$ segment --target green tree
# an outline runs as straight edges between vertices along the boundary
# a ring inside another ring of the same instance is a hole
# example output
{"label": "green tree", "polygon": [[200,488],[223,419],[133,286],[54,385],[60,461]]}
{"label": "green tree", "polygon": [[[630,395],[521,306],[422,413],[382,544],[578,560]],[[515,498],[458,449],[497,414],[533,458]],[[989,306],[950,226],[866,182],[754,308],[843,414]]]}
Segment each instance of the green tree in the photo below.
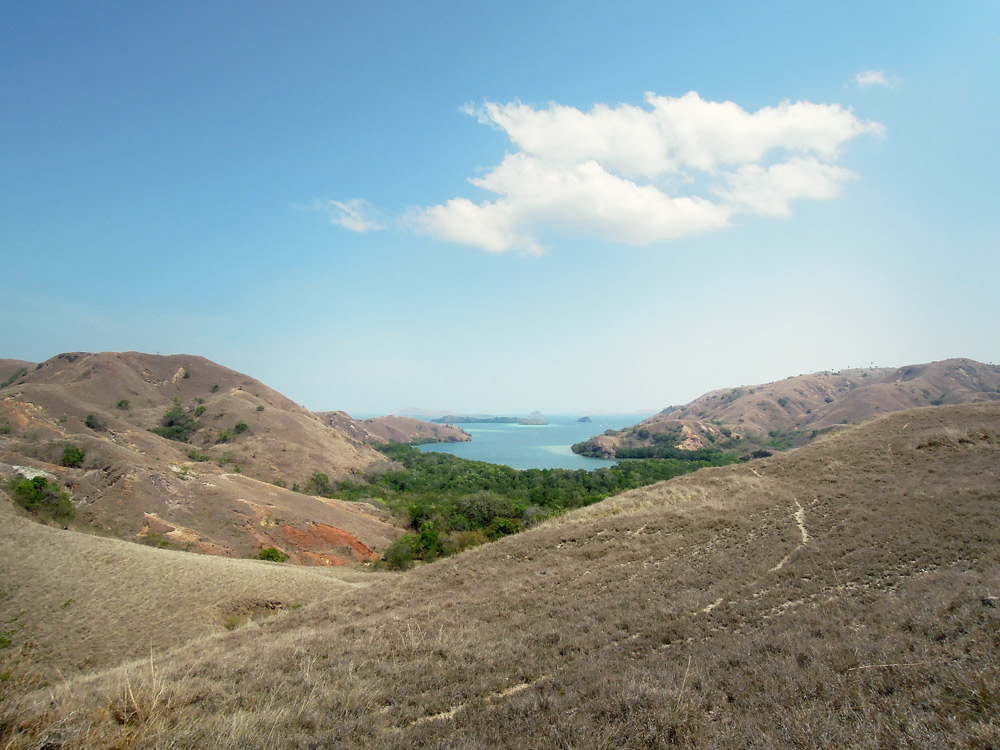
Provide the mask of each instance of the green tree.
{"label": "green tree", "polygon": [[174,397],[172,407],[164,415],[159,426],[150,429],[149,431],[171,440],[182,442],[187,442],[189,437],[200,427],[199,423],[185,413],[180,405],[179,398]]}
{"label": "green tree", "polygon": [[56,521],[68,521],[75,517],[75,509],[65,492],[60,489],[56,484],[50,482],[43,476],[37,476],[31,479],[26,479],[14,486],[13,495],[16,502],[30,512],[44,518],[51,518]]}
{"label": "green tree", "polygon": [[427,521],[422,525],[419,538],[419,543],[420,553],[423,560],[429,562],[438,558],[442,551],[442,546],[438,532],[433,521]]}
{"label": "green tree", "polygon": [[258,559],[268,561],[282,563],[286,561],[288,557],[287,555],[276,548],[272,546],[260,550],[257,555]]}
{"label": "green tree", "polygon": [[415,536],[411,534],[404,534],[393,542],[387,549],[382,559],[384,565],[390,569],[399,570],[405,570],[411,566],[415,556],[419,542]]}
{"label": "green tree", "polygon": [[309,487],[313,494],[320,495],[329,495],[333,493],[333,487],[327,474],[320,472],[315,472],[311,478],[309,483]]}
{"label": "green tree", "polygon": [[75,446],[68,446],[64,449],[61,461],[62,465],[67,467],[76,468],[82,464],[86,454],[86,450]]}

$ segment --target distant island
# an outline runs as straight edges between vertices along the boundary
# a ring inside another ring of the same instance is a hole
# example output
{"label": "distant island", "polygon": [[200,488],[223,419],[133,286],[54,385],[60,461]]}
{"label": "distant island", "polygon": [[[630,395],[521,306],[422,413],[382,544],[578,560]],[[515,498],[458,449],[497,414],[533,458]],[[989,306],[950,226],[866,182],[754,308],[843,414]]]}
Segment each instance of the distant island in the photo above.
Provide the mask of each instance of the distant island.
{"label": "distant island", "polygon": [[576,420],[579,423],[588,423],[592,422],[592,421],[591,417],[587,416],[583,416]]}
{"label": "distant island", "polygon": [[431,421],[436,423],[447,424],[513,424],[524,425],[543,426],[549,423],[543,419],[541,414],[537,412],[533,412],[529,417],[525,418],[498,416],[470,415],[447,415]]}

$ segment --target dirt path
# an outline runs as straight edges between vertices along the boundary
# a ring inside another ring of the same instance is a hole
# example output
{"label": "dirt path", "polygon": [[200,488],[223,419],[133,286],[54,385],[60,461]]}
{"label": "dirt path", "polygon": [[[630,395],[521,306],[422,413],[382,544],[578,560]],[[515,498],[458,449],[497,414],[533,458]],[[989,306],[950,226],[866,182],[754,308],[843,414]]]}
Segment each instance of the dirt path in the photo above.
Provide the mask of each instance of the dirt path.
{"label": "dirt path", "polygon": [[775,566],[768,572],[776,572],[782,568],[791,558],[794,554],[806,546],[809,542],[810,538],[805,525],[805,509],[796,498],[795,503],[797,510],[793,513],[793,517],[800,532],[801,538],[800,544],[788,554]]}

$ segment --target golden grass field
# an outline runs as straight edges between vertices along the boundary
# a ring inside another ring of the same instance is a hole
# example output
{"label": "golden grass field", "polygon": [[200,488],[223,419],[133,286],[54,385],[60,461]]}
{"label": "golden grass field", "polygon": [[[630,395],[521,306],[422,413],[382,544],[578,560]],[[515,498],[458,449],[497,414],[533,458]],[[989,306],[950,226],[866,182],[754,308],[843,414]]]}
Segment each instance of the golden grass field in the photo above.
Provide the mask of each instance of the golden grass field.
{"label": "golden grass field", "polygon": [[[894,414],[765,460],[706,470],[609,499],[515,536],[398,575],[353,573],[338,580],[318,571],[171,553],[35,526],[4,512],[3,575],[14,594],[0,605],[0,621],[25,610],[8,656],[0,715],[0,747],[420,747],[601,748],[688,747],[1000,747],[1000,612],[993,597],[1000,596],[1000,403],[933,407]],[[233,599],[272,599],[303,604],[226,631],[218,619]],[[39,643],[14,662],[26,638]]]}

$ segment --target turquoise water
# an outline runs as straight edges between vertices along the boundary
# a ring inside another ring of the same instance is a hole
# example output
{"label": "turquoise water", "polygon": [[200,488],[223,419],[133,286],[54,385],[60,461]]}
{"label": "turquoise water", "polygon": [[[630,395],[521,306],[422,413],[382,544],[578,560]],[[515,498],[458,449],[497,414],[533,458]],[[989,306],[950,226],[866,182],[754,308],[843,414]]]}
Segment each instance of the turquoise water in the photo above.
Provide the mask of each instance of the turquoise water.
{"label": "turquoise water", "polygon": [[420,450],[427,452],[447,452],[463,458],[506,465],[516,469],[541,468],[591,469],[612,465],[615,461],[583,457],[572,453],[570,446],[611,429],[618,429],[638,423],[648,415],[595,415],[590,423],[576,422],[580,415],[568,416],[544,416],[549,423],[543,426],[508,424],[457,424],[472,436],[472,442],[421,445]]}

